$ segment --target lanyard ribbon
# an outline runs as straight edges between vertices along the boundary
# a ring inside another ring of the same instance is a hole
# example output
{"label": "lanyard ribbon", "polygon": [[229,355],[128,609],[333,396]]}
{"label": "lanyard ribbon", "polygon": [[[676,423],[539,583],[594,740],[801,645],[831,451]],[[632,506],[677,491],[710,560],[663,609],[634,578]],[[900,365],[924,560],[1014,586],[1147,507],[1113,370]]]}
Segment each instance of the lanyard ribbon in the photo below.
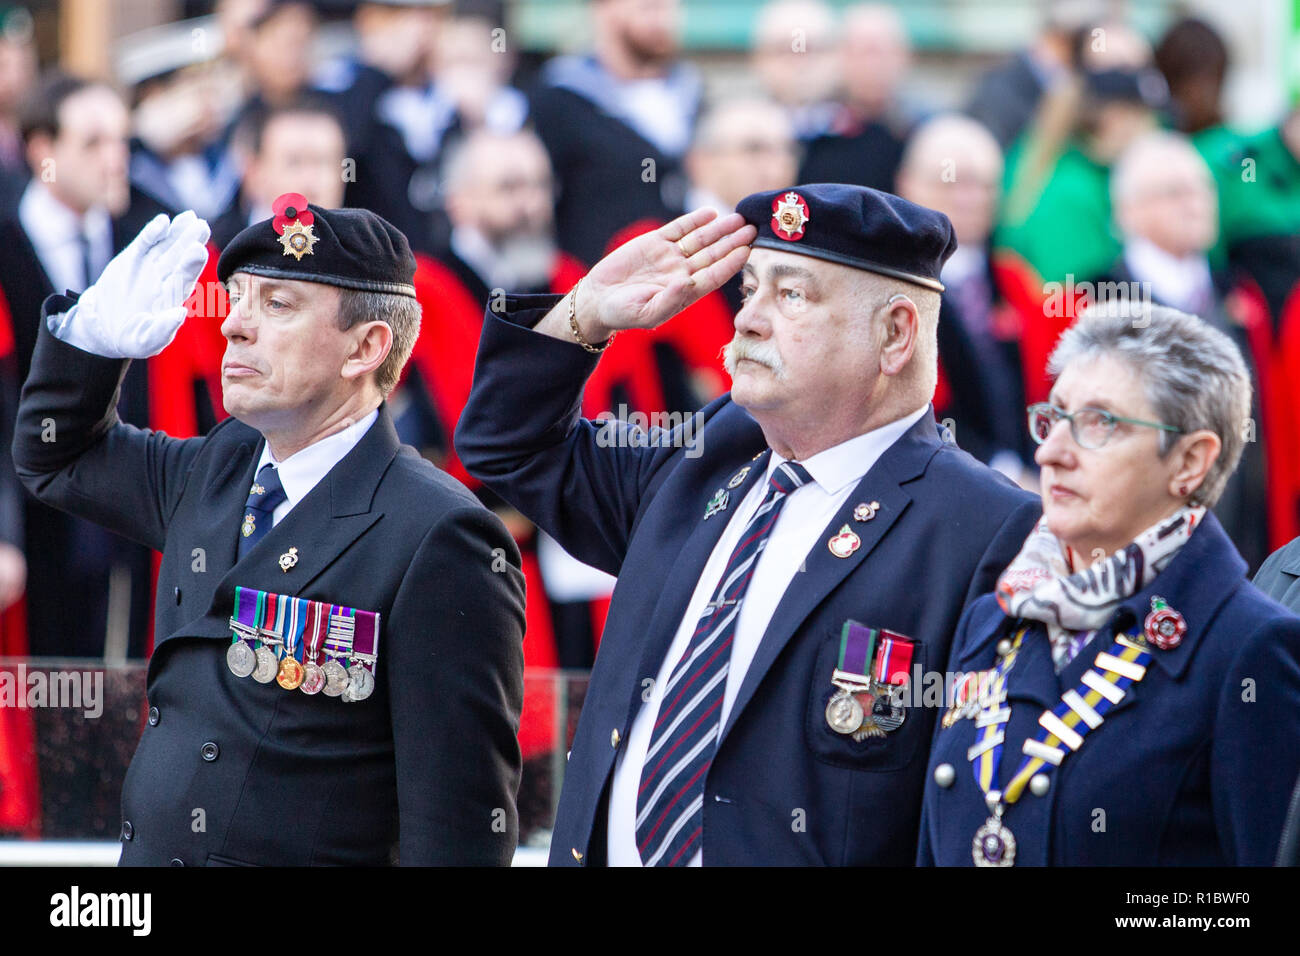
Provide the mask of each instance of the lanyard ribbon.
{"label": "lanyard ribbon", "polygon": [[[1024,740],[1022,761],[1000,798],[1008,805],[1017,802],[1031,778],[1041,770],[1047,773],[1061,764],[1067,754],[1078,750],[1087,734],[1101,725],[1106,714],[1126,696],[1130,688],[1144,678],[1151,655],[1146,648],[1132,641],[1130,635],[1117,634],[1108,649],[1098,653],[1091,668],[1083,674],[1078,685],[1064,692],[1059,703],[1038,716],[1040,729],[1035,738]],[[987,796],[996,789],[1010,707],[1004,706],[1007,676],[1019,653],[1027,628],[1022,628],[1016,635],[1010,650],[995,670],[991,682],[991,692],[984,701],[977,719],[977,741],[968,751],[978,785]]]}

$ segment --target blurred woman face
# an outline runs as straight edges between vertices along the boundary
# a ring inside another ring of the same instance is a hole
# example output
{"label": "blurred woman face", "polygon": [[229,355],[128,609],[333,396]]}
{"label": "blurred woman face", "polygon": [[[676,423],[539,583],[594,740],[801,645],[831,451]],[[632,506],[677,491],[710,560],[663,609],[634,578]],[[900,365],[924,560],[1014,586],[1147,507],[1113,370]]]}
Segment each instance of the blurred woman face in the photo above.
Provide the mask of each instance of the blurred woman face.
{"label": "blurred woman face", "polygon": [[[1069,421],[1059,420],[1036,451],[1035,460],[1041,468],[1041,491],[1043,511],[1051,531],[1074,552],[1073,559],[1076,569],[1124,547],[1150,526],[1178,510],[1185,500],[1174,493],[1181,457],[1173,451],[1162,460],[1159,455],[1160,429],[1119,422],[1102,448],[1084,448],[1073,439]],[[1048,400],[1069,414],[1085,407],[1098,408],[1122,416],[1158,423],[1158,415],[1146,398],[1140,377],[1127,363],[1112,357],[1103,356],[1090,360],[1080,359],[1063,369]]]}

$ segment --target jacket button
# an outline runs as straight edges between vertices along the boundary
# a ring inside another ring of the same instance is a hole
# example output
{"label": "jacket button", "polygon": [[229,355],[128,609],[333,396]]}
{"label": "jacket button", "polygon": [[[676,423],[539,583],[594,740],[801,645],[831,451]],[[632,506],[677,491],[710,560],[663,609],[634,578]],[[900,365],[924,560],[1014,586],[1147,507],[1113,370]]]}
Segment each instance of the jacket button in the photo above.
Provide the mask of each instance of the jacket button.
{"label": "jacket button", "polygon": [[621,736],[619,730],[616,728],[611,731],[610,739],[611,747],[617,749],[621,740]]}
{"label": "jacket button", "polygon": [[179,858],[174,858],[170,860],[170,865],[174,867],[182,867],[186,865],[183,860]]}
{"label": "jacket button", "polygon": [[580,852],[577,848],[572,848],[572,854],[575,860],[579,863],[583,862],[584,854]]}
{"label": "jacket button", "polygon": [[1050,788],[1050,777],[1045,774],[1040,773],[1032,775],[1029,784],[1030,791],[1036,796],[1041,797],[1046,795]]}
{"label": "jacket button", "polygon": [[120,838],[124,841],[128,842],[132,840],[134,833],[133,826],[129,820],[125,820],[122,825]]}
{"label": "jacket button", "polygon": [[219,747],[215,742],[210,741],[203,744],[201,748],[201,755],[204,760],[210,762],[215,761],[218,757],[220,752]]}
{"label": "jacket button", "polygon": [[152,726],[157,726],[160,719],[160,710],[155,706],[151,706],[148,713],[148,723]]}
{"label": "jacket button", "polygon": [[936,784],[940,787],[946,789],[951,787],[956,779],[956,774],[955,769],[952,764],[944,763],[936,767],[934,773],[934,779]]}
{"label": "jacket button", "polygon": [[178,586],[174,588],[174,597],[176,605],[180,605],[182,600],[182,593],[181,588]]}

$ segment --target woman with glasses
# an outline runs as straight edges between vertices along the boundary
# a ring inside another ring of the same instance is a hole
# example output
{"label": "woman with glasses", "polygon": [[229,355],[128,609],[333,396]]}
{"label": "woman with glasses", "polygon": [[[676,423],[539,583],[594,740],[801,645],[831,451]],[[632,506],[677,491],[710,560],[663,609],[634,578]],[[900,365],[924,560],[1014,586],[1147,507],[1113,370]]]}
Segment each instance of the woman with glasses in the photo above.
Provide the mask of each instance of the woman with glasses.
{"label": "woman with glasses", "polygon": [[1241,456],[1251,396],[1246,368],[1233,342],[1200,319],[1166,308],[1117,305],[1088,311],[1061,337],[1048,368],[1055,381],[1048,401],[1028,409],[1040,472],[1043,515],[993,592],[968,606],[954,640],[945,713],[937,725],[924,799],[919,862],[943,865],[1208,865],[1273,863],[1300,760],[1300,621],[1245,580],[1246,567],[1210,509]]}

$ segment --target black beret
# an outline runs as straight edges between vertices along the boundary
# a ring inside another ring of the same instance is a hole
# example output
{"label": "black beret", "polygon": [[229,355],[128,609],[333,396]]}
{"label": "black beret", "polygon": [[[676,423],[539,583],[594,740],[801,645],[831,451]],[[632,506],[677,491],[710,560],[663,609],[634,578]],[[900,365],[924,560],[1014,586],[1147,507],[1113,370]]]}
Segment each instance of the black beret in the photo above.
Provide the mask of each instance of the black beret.
{"label": "black beret", "polygon": [[348,208],[328,210],[309,204],[300,194],[284,194],[273,203],[274,217],[249,226],[237,235],[222,252],[217,267],[218,280],[224,285],[233,273],[240,271],[262,276],[321,283],[351,289],[416,297],[413,282],[416,264],[405,236],[393,225],[369,210]]}
{"label": "black beret", "polygon": [[910,202],[892,194],[861,186],[842,184],[811,184],[750,195],[737,204],[736,211],[759,230],[753,246],[801,254],[897,278],[937,291],[944,291],[939,276],[942,266],[958,246],[949,220],[944,214]]}

